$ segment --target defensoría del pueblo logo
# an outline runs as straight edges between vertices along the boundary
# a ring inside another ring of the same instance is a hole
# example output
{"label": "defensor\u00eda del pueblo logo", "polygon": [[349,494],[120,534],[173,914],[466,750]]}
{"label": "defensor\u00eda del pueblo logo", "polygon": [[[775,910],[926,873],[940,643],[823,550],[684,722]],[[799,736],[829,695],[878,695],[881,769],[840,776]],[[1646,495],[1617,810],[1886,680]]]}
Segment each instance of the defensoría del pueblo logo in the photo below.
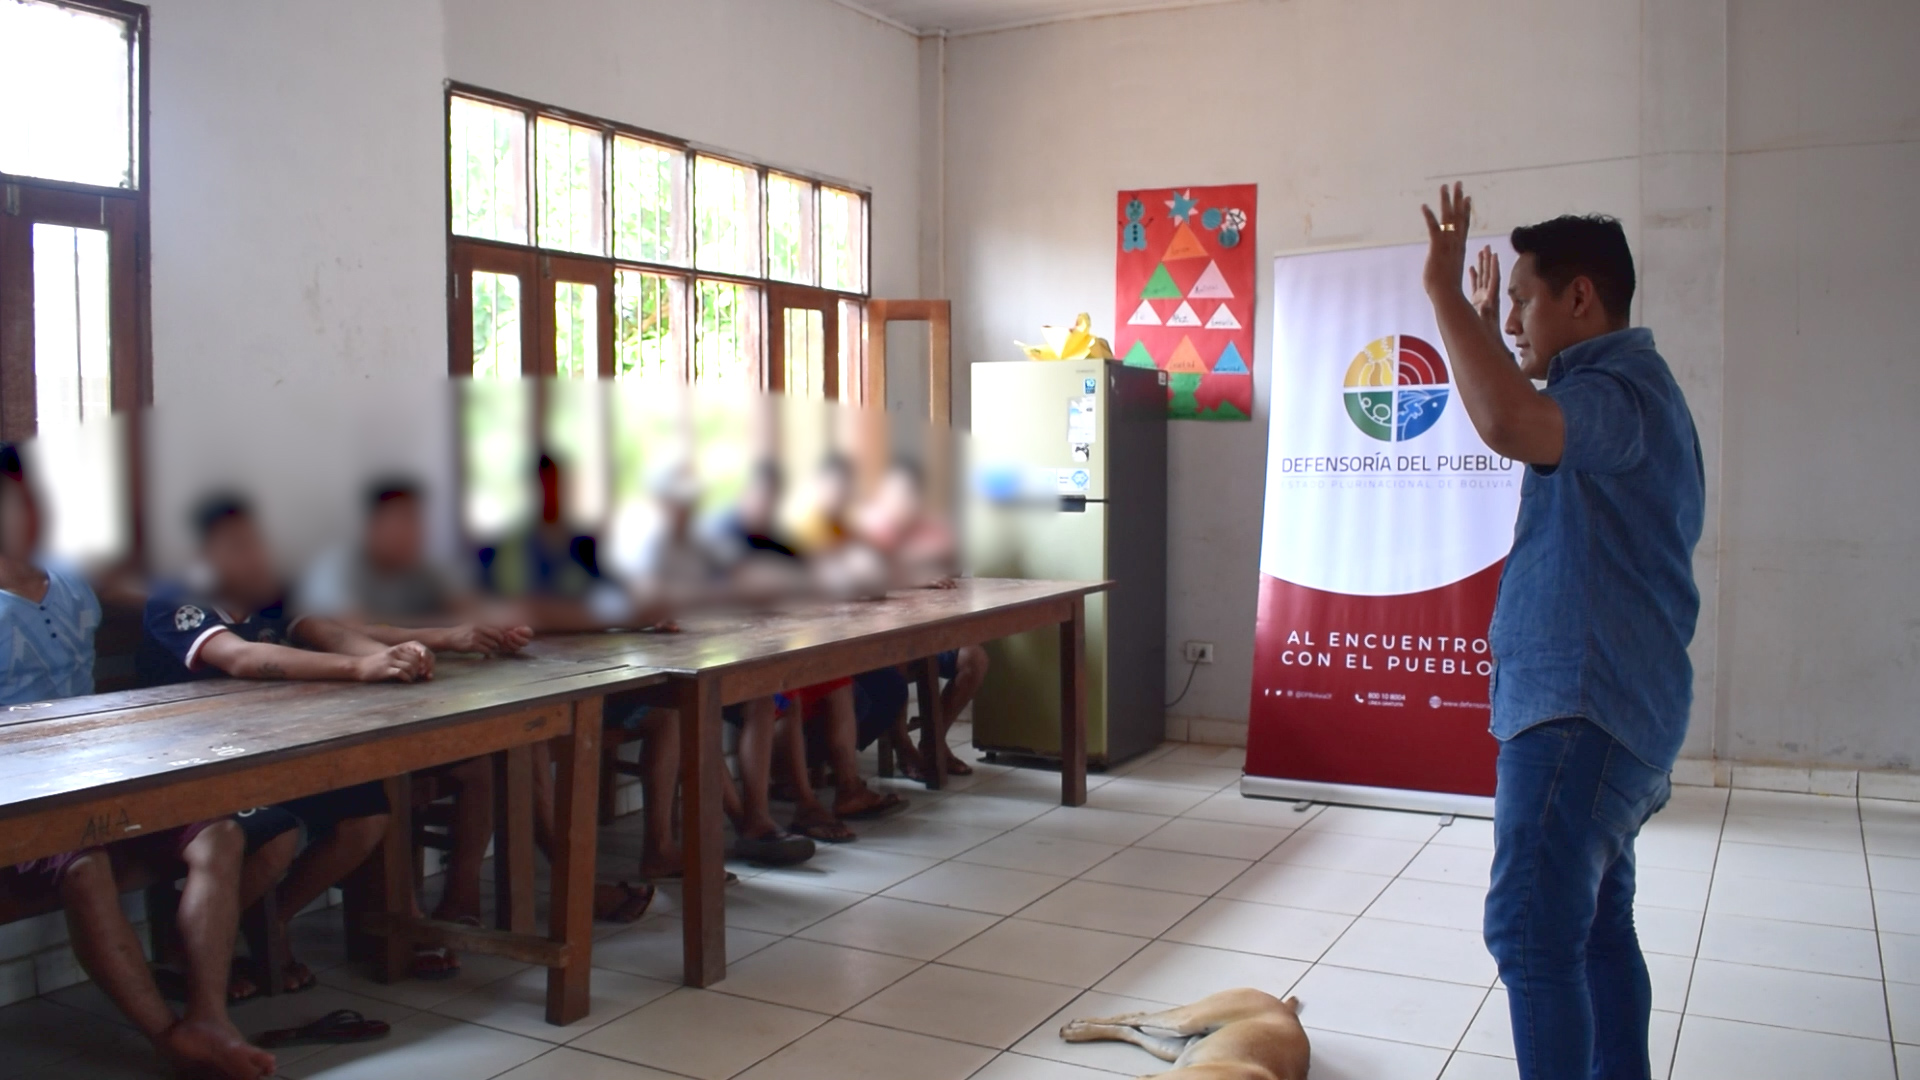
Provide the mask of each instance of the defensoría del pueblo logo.
{"label": "defensor\u00eda del pueblo logo", "polygon": [[1372,340],[1353,360],[1344,378],[1346,410],[1356,427],[1367,436],[1385,442],[1404,442],[1426,433],[1438,420],[1448,403],[1450,382],[1446,363],[1433,345],[1417,337],[1400,333]]}

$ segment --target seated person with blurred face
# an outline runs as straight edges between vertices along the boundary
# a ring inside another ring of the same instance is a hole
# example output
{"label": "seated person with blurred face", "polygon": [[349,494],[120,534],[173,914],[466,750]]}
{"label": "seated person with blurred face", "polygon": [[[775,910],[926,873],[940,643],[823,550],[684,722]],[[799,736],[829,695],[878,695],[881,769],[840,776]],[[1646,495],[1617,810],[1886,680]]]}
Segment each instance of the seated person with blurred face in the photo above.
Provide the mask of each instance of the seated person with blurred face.
{"label": "seated person with blurred face", "polygon": [[[601,569],[597,536],[576,531],[569,522],[561,466],[553,457],[541,454],[535,474],[539,520],[478,550],[481,583],[494,602],[540,633],[588,632],[611,629],[671,629],[666,607],[654,599],[643,601]],[[677,729],[672,711],[645,707],[631,695],[612,694],[603,702],[606,726],[637,732],[644,741],[645,828],[640,866],[642,878],[668,878],[680,875],[681,854],[673,833],[672,806],[678,775]],[[603,921],[634,922],[644,915],[654,895],[653,885],[614,881],[595,885],[595,917]],[[551,859],[555,832],[555,799],[551,753],[546,743],[534,746],[535,839],[538,847]]]}
{"label": "seated person with blurred face", "polygon": [[[222,819],[25,863],[11,871],[13,888],[53,890],[65,908],[71,945],[86,972],[168,1061],[184,1074],[250,1080],[274,1073],[275,1057],[248,1044],[227,1015],[227,981],[238,916],[238,888],[245,841],[237,823]],[[15,446],[0,443],[0,705],[14,705],[93,693],[94,637],[101,609],[90,586],[75,571],[37,556],[39,513]],[[186,983],[186,1016],[177,1016],[162,998],[135,931],[120,905],[120,878],[133,860],[186,870],[176,919]]]}
{"label": "seated person with blurred face", "polygon": [[[227,495],[207,499],[195,514],[200,536],[200,562],[193,572],[194,585],[161,586],[147,602],[144,637],[135,663],[146,686],[223,676],[264,679],[414,682],[432,677],[433,653],[415,640],[389,646],[323,617],[290,618],[282,604],[282,588],[263,536],[243,498]],[[246,836],[248,854],[241,882],[241,906],[251,905],[277,884],[278,915],[283,925],[358,866],[383,838],[389,808],[381,783],[373,782],[243,812],[236,816]],[[281,974],[285,991],[295,992],[313,987],[316,978],[303,964],[293,960]],[[244,998],[251,988],[236,974],[231,993]],[[302,826],[310,841],[303,852],[297,847]]]}
{"label": "seated person with blurred face", "polygon": [[[953,588],[958,555],[957,542],[949,525],[927,507],[923,475],[916,464],[900,459],[889,469],[872,497],[860,508],[855,521],[859,536],[886,558],[894,585],[903,588]],[[945,771],[950,775],[970,775],[973,770],[946,744],[947,729],[976,694],[987,672],[988,658],[984,647],[972,644],[937,656],[938,675],[947,682],[941,694],[940,729],[934,741],[946,756]],[[888,719],[889,739],[899,757],[903,774],[918,781],[927,773],[909,734],[905,711],[907,671],[886,669],[860,677],[868,699],[882,706],[897,700],[896,712]],[[860,720],[863,733],[868,720]]]}
{"label": "seated person with blurred face", "polygon": [[[365,531],[360,543],[336,548],[315,561],[302,582],[298,595],[300,613],[327,617],[384,644],[397,645],[412,640],[438,651],[500,655],[516,652],[532,638],[530,629],[472,620],[473,603],[425,557],[425,520],[418,487],[403,478],[377,480],[368,490]],[[447,793],[453,796],[452,846],[445,868],[443,895],[432,917],[476,927],[480,926],[482,866],[492,834],[492,762],[483,757],[413,774],[415,801],[430,801]],[[421,945],[415,949],[414,974],[424,978],[448,978],[459,970],[458,959],[446,947]],[[457,626],[427,625],[465,617]]]}

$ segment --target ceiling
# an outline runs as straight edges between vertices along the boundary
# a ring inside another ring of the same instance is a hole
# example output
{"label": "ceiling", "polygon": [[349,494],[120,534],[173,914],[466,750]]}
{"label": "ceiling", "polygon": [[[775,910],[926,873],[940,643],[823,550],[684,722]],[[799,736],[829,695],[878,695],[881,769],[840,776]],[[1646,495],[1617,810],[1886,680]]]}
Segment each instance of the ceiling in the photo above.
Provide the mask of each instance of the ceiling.
{"label": "ceiling", "polygon": [[835,0],[841,5],[863,11],[910,32],[926,34],[944,30],[952,34],[979,33],[1097,16],[1225,3],[1237,0]]}

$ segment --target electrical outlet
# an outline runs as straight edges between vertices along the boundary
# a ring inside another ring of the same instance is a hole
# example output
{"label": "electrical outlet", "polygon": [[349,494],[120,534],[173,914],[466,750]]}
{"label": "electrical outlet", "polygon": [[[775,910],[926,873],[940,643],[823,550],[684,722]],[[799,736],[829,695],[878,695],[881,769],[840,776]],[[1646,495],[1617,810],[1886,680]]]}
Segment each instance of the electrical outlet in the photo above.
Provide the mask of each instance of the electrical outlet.
{"label": "electrical outlet", "polygon": [[1205,664],[1212,664],[1214,660],[1214,644],[1210,642],[1194,641],[1187,641],[1184,646],[1183,654],[1186,661],[1190,663]]}

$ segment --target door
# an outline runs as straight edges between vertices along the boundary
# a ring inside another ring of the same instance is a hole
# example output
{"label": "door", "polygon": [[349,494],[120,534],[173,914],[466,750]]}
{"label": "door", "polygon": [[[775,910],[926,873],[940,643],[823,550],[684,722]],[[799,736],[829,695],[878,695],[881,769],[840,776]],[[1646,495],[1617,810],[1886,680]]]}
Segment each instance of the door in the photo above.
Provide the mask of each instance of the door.
{"label": "door", "polygon": [[517,378],[534,373],[540,350],[540,320],[528,307],[536,301],[536,256],[531,252],[475,243],[456,243],[452,254],[454,303],[451,308],[449,375],[479,378]]}
{"label": "door", "polygon": [[133,285],[136,205],[134,200],[6,183],[0,191],[0,355],[0,439],[19,440],[34,436],[43,421],[77,422],[135,408],[143,396],[137,373],[137,299]]}
{"label": "door", "polygon": [[806,286],[772,285],[767,290],[767,309],[769,322],[767,390],[799,397],[833,401],[841,399],[840,298],[835,294]]}
{"label": "door", "polygon": [[613,376],[614,293],[611,266],[603,261],[542,254],[540,287],[541,339],[541,374],[569,378],[609,378]]}

